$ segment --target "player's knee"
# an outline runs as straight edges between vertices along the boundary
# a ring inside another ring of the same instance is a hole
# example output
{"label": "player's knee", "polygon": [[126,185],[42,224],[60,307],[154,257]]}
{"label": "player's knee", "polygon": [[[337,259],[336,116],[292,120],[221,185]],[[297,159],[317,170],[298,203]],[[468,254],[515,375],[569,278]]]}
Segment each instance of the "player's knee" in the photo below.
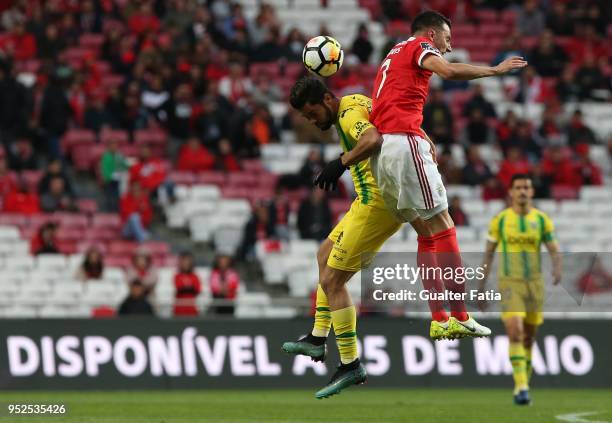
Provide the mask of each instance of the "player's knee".
{"label": "player's knee", "polygon": [[327,296],[332,296],[336,293],[342,290],[344,285],[340,279],[336,277],[334,277],[333,273],[326,273],[320,282],[321,286],[323,290]]}
{"label": "player's knee", "polygon": [[515,329],[508,331],[508,337],[510,342],[515,343],[522,343],[524,339],[523,333],[520,329],[516,328]]}

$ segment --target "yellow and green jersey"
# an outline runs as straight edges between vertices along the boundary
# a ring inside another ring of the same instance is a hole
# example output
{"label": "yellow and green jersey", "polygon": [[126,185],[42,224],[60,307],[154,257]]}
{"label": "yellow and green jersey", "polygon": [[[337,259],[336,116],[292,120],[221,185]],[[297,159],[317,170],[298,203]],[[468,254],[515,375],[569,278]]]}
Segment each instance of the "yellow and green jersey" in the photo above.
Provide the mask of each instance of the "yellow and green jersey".
{"label": "yellow and green jersey", "polygon": [[[358,142],[362,134],[368,129],[374,127],[369,121],[369,115],[371,111],[371,99],[366,96],[358,94],[341,97],[340,102],[337,121],[335,125],[339,135],[342,148],[345,152],[352,150]],[[371,171],[370,160],[366,159],[350,167],[350,170],[358,197],[359,201],[363,204],[379,207],[385,207],[382,197]]]}
{"label": "yellow and green jersey", "polygon": [[517,214],[512,208],[507,208],[492,219],[489,225],[488,240],[497,243],[497,252],[500,253],[501,261],[499,265],[499,274],[500,278],[528,280],[541,277],[540,263],[541,259],[541,244],[554,240],[554,226],[550,218],[543,212],[533,207],[526,215]]}

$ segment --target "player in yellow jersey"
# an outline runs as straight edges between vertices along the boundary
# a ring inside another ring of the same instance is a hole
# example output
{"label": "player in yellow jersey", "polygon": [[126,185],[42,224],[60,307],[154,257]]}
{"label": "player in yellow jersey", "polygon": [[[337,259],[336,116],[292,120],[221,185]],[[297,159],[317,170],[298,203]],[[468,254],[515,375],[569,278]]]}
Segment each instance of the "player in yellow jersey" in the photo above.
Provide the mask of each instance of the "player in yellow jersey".
{"label": "player in yellow jersey", "polygon": [[[514,402],[518,405],[529,405],[531,402],[529,394],[529,381],[531,373],[531,353],[537,330],[543,321],[544,282],[540,267],[541,259],[541,244],[545,245],[552,258],[554,284],[559,284],[561,277],[561,262],[554,234],[554,227],[550,218],[543,212],[531,206],[534,193],[531,177],[525,174],[517,174],[512,177],[510,189],[511,207],[502,211],[491,220],[484,261],[485,276],[487,276],[496,251],[499,256],[498,289],[502,296],[502,317],[509,340],[509,355],[512,366],[515,385],[514,394]],[[480,291],[484,290],[486,277],[480,283]],[[483,303],[480,308],[486,308]]]}
{"label": "player in yellow jersey", "polygon": [[[291,105],[321,130],[326,130],[335,124],[344,154],[326,167],[314,182],[322,188],[333,188],[342,173],[349,167],[355,186],[357,197],[346,214],[321,245],[317,255],[319,270],[319,283],[317,291],[315,322],[311,333],[297,341],[283,343],[283,350],[289,353],[306,355],[317,361],[324,361],[326,354],[326,339],[333,324],[341,359],[341,364],[328,385],[316,393],[316,398],[324,398],[337,393],[349,386],[366,382],[366,373],[358,358],[356,330],[356,311],[345,285],[354,274],[362,268],[362,255],[377,252],[385,241],[401,227],[402,220],[387,209],[372,175],[368,158],[373,152],[380,148],[381,138],[375,127],[368,121],[372,102],[368,97],[357,94],[336,98],[319,79],[310,77],[300,79],[293,87],[290,98]],[[415,213],[410,223],[419,234],[428,234],[427,229]]]}

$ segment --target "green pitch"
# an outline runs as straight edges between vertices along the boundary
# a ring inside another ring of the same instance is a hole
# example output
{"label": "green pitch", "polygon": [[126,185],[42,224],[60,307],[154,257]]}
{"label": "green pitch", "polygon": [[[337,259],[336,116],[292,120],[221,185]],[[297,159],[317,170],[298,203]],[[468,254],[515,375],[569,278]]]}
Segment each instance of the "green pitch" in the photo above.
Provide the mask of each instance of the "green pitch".
{"label": "green pitch", "polygon": [[[233,422],[297,423],[306,422],[348,422],[352,423],[393,422],[443,423],[508,422],[528,423],[539,422],[612,422],[612,390],[532,390],[533,406],[520,408],[513,405],[510,390],[480,389],[443,390],[439,389],[379,389],[367,386],[351,388],[340,395],[326,400],[314,400],[313,395],[315,389],[303,390],[190,391],[80,392],[0,392],[0,401],[4,407],[11,402],[44,403],[65,403],[69,410],[68,417],[0,417],[0,422],[106,422],[110,423],[161,422],[167,423],[208,422],[228,423]],[[557,419],[561,415],[571,415],[568,420]],[[6,408],[0,415],[6,416]]]}

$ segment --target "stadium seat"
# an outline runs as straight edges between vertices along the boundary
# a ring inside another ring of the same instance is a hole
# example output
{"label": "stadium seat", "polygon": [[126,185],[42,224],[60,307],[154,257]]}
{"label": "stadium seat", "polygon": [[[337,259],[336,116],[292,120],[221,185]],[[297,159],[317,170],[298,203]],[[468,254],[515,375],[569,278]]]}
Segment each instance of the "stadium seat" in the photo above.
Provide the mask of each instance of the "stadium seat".
{"label": "stadium seat", "polygon": [[116,214],[104,213],[98,213],[93,215],[91,222],[92,227],[96,228],[115,229],[119,229],[121,226],[121,220],[120,216]]}
{"label": "stadium seat", "polygon": [[18,227],[14,226],[0,226],[0,242],[3,243],[15,241],[20,240],[20,233]]}

